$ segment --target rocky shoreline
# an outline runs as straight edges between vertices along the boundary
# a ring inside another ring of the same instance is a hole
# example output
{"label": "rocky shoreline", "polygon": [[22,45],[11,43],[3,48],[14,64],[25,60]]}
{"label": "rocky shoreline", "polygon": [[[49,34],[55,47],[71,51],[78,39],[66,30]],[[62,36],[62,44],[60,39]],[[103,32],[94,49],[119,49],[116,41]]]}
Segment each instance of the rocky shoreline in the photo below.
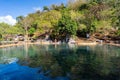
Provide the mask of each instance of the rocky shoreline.
{"label": "rocky shoreline", "polygon": [[[0,48],[10,47],[15,46],[19,46],[27,44],[40,44],[44,45],[55,44],[59,44],[61,43],[56,43],[52,42],[52,43],[45,41],[47,42],[21,42],[10,44],[0,45]],[[105,43],[91,42],[83,41],[79,41],[74,44],[79,45],[85,45],[92,46],[100,44],[106,44],[115,46],[119,46],[120,48],[120,44],[112,43]]]}

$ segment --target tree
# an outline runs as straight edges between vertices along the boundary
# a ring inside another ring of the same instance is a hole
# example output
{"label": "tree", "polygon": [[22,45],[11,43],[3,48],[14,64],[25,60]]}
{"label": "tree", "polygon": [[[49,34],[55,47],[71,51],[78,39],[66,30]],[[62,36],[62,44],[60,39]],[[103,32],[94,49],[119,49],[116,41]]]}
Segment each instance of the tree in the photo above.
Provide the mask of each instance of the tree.
{"label": "tree", "polygon": [[5,37],[9,34],[9,31],[8,31],[11,26],[5,23],[0,23],[0,33],[3,39]]}
{"label": "tree", "polygon": [[[57,5],[54,4],[50,6],[51,7],[45,6],[43,7],[43,11],[39,12],[39,11],[28,15],[28,16],[25,17],[21,16],[17,17],[17,22],[18,20],[17,26],[21,26],[25,35],[33,35],[30,37],[37,37],[47,32],[47,33],[51,33],[51,35],[55,35],[53,37],[58,39],[59,40],[65,39],[69,36],[70,38],[71,36],[76,34],[76,31],[81,33],[85,35],[87,34],[85,33],[92,33],[94,34],[96,32],[103,31],[103,32],[107,30],[107,31],[111,32],[108,29],[115,27],[120,28],[119,25],[120,27],[120,4],[119,6],[120,1],[119,0],[113,1],[115,0],[68,0],[68,1],[67,5],[63,4]],[[79,28],[79,30],[77,30],[77,25]],[[14,31],[14,28],[13,29]]]}
{"label": "tree", "polygon": [[80,6],[87,3],[87,1],[85,0],[68,0],[68,2],[67,7],[72,10],[76,10],[75,11],[79,10]]}
{"label": "tree", "polygon": [[33,27],[28,30],[28,31],[30,35],[33,35],[35,31],[35,27],[34,29]]}
{"label": "tree", "polygon": [[17,23],[15,25],[10,28],[11,29],[11,33],[16,34],[25,34],[25,31],[21,24]]}
{"label": "tree", "polygon": [[115,1],[113,0],[111,2],[113,9],[114,7],[114,12],[112,16],[113,16],[112,19],[113,26],[117,28],[118,29],[120,29],[120,1],[118,0]]}
{"label": "tree", "polygon": [[21,23],[22,21],[25,17],[23,16],[18,16],[16,19],[18,23]]}
{"label": "tree", "polygon": [[46,6],[44,6],[43,9],[45,11],[49,11],[49,8]]}
{"label": "tree", "polygon": [[71,37],[72,35],[76,35],[77,27],[77,23],[73,20],[72,19],[70,15],[69,16],[69,11],[65,10],[62,12],[62,17],[59,21],[57,27],[58,32],[61,40],[65,40],[66,42],[66,39]]}
{"label": "tree", "polygon": [[51,5],[51,8],[49,9],[53,10],[60,11],[66,8],[66,7],[62,2],[61,5],[53,5],[55,4]]}
{"label": "tree", "polygon": [[19,23],[21,26],[25,31],[25,39],[26,41],[29,40],[28,31],[31,26],[33,23],[33,18],[28,15],[28,16],[23,18],[19,17],[18,19]]}

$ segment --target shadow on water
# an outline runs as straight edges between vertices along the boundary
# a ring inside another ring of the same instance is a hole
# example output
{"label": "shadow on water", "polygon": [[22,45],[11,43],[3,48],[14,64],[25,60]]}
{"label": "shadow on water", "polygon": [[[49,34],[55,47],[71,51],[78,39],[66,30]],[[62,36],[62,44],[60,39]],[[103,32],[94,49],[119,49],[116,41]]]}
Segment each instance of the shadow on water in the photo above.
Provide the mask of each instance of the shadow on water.
{"label": "shadow on water", "polygon": [[[28,80],[41,80],[41,73],[42,73],[44,77],[42,80],[120,80],[120,52],[120,48],[118,47],[111,46],[107,45],[87,46],[68,45],[29,45],[26,47],[27,46],[11,47],[10,49],[8,48],[0,49],[0,55],[1,61],[0,61],[2,64],[2,57],[5,56],[9,58],[16,57],[19,59],[18,63],[15,63],[22,69],[18,72],[24,71],[23,72],[28,78],[31,77],[33,77]],[[19,74],[17,71],[13,71],[12,75]],[[2,70],[1,66],[3,66],[3,64],[0,65],[1,70]],[[6,74],[10,75],[12,74],[7,73],[4,74]],[[28,71],[28,73],[25,73],[25,71]],[[30,73],[33,74],[35,75],[30,75]],[[0,78],[0,80],[2,80],[2,78]],[[19,80],[19,76],[18,79],[16,78],[18,80]],[[37,78],[39,79],[34,79]],[[38,74],[38,78],[37,76]],[[8,80],[10,80],[9,78]],[[26,67],[28,68],[25,68]],[[31,72],[32,71],[34,72]]]}

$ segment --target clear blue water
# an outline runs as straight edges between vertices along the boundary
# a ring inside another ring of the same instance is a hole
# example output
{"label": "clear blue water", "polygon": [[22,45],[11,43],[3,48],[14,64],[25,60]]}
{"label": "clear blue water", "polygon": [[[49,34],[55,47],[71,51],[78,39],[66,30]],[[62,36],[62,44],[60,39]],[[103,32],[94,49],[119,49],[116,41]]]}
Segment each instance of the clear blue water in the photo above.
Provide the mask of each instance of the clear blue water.
{"label": "clear blue water", "polygon": [[118,47],[107,45],[87,46],[67,45],[25,45],[23,46],[14,47],[2,48],[0,50],[0,80],[120,80],[120,47]]}

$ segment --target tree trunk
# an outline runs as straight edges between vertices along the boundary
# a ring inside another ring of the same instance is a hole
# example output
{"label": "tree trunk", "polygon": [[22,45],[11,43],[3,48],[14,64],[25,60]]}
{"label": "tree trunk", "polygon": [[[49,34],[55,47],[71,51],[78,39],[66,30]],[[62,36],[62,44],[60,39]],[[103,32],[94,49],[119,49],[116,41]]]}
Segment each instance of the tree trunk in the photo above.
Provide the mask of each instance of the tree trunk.
{"label": "tree trunk", "polygon": [[25,33],[25,41],[28,41],[28,31],[26,26]]}

